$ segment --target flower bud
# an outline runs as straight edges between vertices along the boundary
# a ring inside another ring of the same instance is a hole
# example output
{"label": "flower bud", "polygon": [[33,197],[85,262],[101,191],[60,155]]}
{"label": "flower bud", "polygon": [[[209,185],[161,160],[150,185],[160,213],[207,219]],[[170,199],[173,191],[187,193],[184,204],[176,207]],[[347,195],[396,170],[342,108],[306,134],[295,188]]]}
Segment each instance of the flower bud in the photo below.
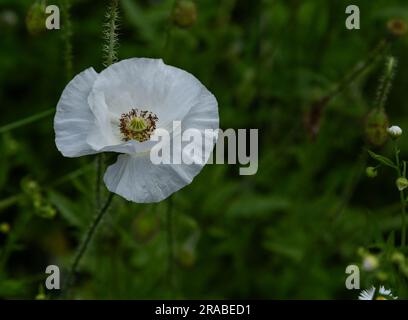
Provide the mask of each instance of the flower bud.
{"label": "flower bud", "polygon": [[387,138],[388,118],[385,112],[382,108],[376,108],[369,112],[366,118],[365,125],[365,136],[367,141],[371,144],[375,146],[380,146],[384,144]]}
{"label": "flower bud", "polygon": [[46,20],[46,6],[45,1],[35,1],[30,8],[27,14],[26,19],[26,24],[28,32],[33,35],[36,35],[46,30],[45,22]]}
{"label": "flower bud", "polygon": [[395,139],[399,138],[402,134],[402,129],[398,126],[391,126],[391,127],[387,129],[388,134],[394,139]]}
{"label": "flower bud", "polygon": [[7,234],[10,232],[10,228],[11,229],[9,224],[5,222],[4,222],[0,224],[0,233]]}
{"label": "flower bud", "polygon": [[190,27],[195,24],[195,23],[197,19],[197,10],[196,5],[193,1],[189,0],[178,0],[173,11],[172,18],[174,24],[182,28],[186,28]]}
{"label": "flower bud", "polygon": [[6,134],[3,134],[3,140],[2,140],[4,147],[4,154],[8,156],[12,156],[16,154],[18,151],[20,147],[18,142],[8,133],[4,133]]}
{"label": "flower bud", "polygon": [[376,177],[378,173],[376,168],[374,167],[367,167],[366,169],[366,173],[367,177],[371,178],[375,178]]}
{"label": "flower bud", "polygon": [[195,264],[196,260],[196,255],[193,247],[191,246],[186,246],[186,245],[181,247],[178,253],[178,262],[179,262],[181,266],[188,268],[192,267]]}
{"label": "flower bud", "polygon": [[399,191],[401,191],[408,187],[408,181],[407,179],[403,177],[399,177],[396,181],[396,185]]}
{"label": "flower bud", "polygon": [[56,209],[52,206],[49,204],[44,204],[39,208],[37,209],[36,213],[41,217],[47,219],[51,219],[55,217],[57,213]]}
{"label": "flower bud", "polygon": [[367,254],[366,250],[362,247],[359,247],[357,250],[357,254],[361,257],[365,256]]}
{"label": "flower bud", "polygon": [[398,252],[394,252],[391,256],[391,260],[393,263],[400,264],[404,262],[405,261],[405,257],[402,253],[397,251]]}
{"label": "flower bud", "polygon": [[14,11],[10,10],[4,10],[0,12],[0,26],[3,27],[14,27],[17,25],[18,21],[18,17],[16,13]]}
{"label": "flower bud", "polygon": [[45,291],[42,285],[40,285],[39,288],[37,295],[35,296],[35,300],[46,300],[47,298],[46,293],[45,295]]}
{"label": "flower bud", "polygon": [[389,277],[387,273],[382,271],[378,272],[376,274],[377,279],[381,282],[383,282],[387,281]]}
{"label": "flower bud", "polygon": [[405,21],[401,19],[392,19],[387,22],[387,28],[391,35],[397,37],[398,37],[402,36],[406,34],[408,29],[407,25]]}
{"label": "flower bud", "polygon": [[368,271],[372,271],[378,268],[379,264],[378,258],[375,256],[371,254],[368,254],[363,257],[362,268],[363,270]]}
{"label": "flower bud", "polygon": [[28,178],[24,178],[21,183],[21,185],[23,192],[32,197],[34,195],[39,193],[40,192],[40,188],[37,182],[33,180]]}

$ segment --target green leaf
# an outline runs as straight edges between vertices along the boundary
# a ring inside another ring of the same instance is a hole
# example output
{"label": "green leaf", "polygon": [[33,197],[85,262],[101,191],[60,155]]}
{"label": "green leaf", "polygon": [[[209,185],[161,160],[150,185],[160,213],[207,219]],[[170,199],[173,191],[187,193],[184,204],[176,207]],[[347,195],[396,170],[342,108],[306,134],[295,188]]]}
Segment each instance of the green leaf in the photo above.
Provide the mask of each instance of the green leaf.
{"label": "green leaf", "polygon": [[382,164],[398,170],[398,168],[391,159],[388,158],[377,154],[369,150],[367,150],[369,154],[372,158],[376,160]]}

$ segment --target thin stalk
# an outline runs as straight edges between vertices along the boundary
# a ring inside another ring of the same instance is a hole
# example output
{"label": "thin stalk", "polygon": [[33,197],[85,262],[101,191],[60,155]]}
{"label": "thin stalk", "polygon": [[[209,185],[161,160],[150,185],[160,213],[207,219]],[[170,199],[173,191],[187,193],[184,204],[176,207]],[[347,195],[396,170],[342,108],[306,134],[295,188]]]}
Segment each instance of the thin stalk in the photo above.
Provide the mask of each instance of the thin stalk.
{"label": "thin stalk", "polygon": [[65,290],[66,295],[72,282],[72,279],[83,256],[87,249],[91,239],[94,234],[97,227],[102,219],[104,215],[108,210],[114,196],[111,192],[105,204],[96,216],[89,227],[86,233],[85,237],[78,250],[75,257],[67,277],[66,281]]}
{"label": "thin stalk", "polygon": [[174,265],[174,250],[173,215],[173,204],[172,197],[168,199],[166,214],[166,230],[167,238],[168,256],[167,271],[170,289],[173,296],[175,288]]}
{"label": "thin stalk", "polygon": [[0,127],[0,134],[1,134],[26,125],[42,119],[47,117],[55,112],[55,108],[51,108],[46,110],[28,117],[11,123]]}
{"label": "thin stalk", "polygon": [[117,58],[117,49],[119,44],[118,41],[118,22],[119,18],[118,5],[118,0],[112,0],[106,16],[107,21],[104,26],[104,34],[103,32],[105,42],[106,42],[103,48],[104,54],[104,66],[107,67],[116,62]]}
{"label": "thin stalk", "polygon": [[96,157],[96,177],[95,196],[95,206],[96,210],[100,210],[102,198],[101,193],[102,195],[101,188],[102,175],[103,167],[103,154],[98,154]]}
{"label": "thin stalk", "polygon": [[401,210],[402,212],[401,220],[402,224],[401,237],[401,247],[405,247],[406,243],[406,203],[405,198],[404,191],[400,191]]}
{"label": "thin stalk", "polygon": [[71,5],[70,0],[62,0],[62,15],[64,23],[62,31],[62,39],[64,43],[64,58],[65,62],[66,76],[67,80],[71,80],[73,73],[73,67],[72,40],[71,42],[72,36],[72,25],[70,17],[70,9]]}
{"label": "thin stalk", "polygon": [[[406,243],[406,203],[404,190],[400,190],[401,213],[401,247],[405,247]],[[394,143],[395,158],[397,167],[398,178],[402,176],[401,171],[400,160],[399,155],[400,151],[398,147],[396,140]],[[404,164],[404,175],[405,173],[405,162]]]}

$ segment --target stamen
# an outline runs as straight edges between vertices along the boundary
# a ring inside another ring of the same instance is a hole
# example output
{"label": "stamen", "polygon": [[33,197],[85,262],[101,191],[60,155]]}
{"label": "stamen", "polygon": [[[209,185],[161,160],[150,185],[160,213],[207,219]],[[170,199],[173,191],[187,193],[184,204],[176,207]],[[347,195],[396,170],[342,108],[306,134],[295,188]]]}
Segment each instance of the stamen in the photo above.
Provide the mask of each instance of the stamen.
{"label": "stamen", "polygon": [[121,131],[123,141],[135,140],[141,142],[148,141],[156,128],[156,124],[158,117],[154,113],[146,111],[140,111],[137,109],[132,109],[127,113],[122,114],[120,120],[120,133]]}

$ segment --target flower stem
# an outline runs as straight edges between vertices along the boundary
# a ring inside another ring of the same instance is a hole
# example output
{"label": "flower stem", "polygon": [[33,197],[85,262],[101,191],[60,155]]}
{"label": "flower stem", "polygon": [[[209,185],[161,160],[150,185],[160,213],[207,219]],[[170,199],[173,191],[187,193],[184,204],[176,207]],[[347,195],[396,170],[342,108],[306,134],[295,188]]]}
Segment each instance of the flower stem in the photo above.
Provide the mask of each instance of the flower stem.
{"label": "flower stem", "polygon": [[102,178],[103,162],[103,154],[98,154],[96,157],[96,177],[95,196],[95,207],[97,211],[100,210],[101,206],[102,197],[101,196],[101,182]]}
{"label": "flower stem", "polygon": [[85,237],[78,250],[75,257],[67,277],[66,281],[65,290],[65,294],[67,294],[69,288],[72,283],[72,279],[83,256],[94,234],[96,229],[104,215],[107,211],[111,203],[115,193],[110,193],[108,198],[104,206],[100,209],[98,213],[89,227],[86,233]]}
{"label": "flower stem", "polygon": [[[404,190],[402,190],[398,193],[400,193],[401,211],[401,247],[405,247],[406,243],[406,204]],[[400,151],[398,147],[398,145],[396,141],[394,141],[394,145],[395,157],[397,168],[398,178],[402,176],[399,155]],[[405,163],[404,165],[404,176],[405,174]]]}
{"label": "flower stem", "polygon": [[400,197],[402,213],[402,221],[401,240],[401,247],[405,247],[406,243],[406,203],[405,198],[404,191],[400,191]]}
{"label": "flower stem", "polygon": [[104,26],[104,30],[103,34],[105,42],[103,49],[104,53],[104,66],[107,67],[113,64],[117,59],[117,49],[119,44],[118,39],[118,22],[119,18],[118,5],[118,0],[111,0],[111,4],[106,14],[106,18],[107,20]]}
{"label": "flower stem", "polygon": [[169,285],[171,292],[172,296],[173,295],[175,287],[174,268],[174,245],[173,222],[173,207],[172,198],[168,198],[168,204],[166,212],[166,224],[167,238],[168,254],[168,258],[167,273],[169,281]]}
{"label": "flower stem", "polygon": [[71,80],[73,72],[73,67],[72,40],[71,42],[72,36],[72,25],[70,17],[70,12],[71,5],[70,0],[62,0],[62,16],[65,24],[63,27],[62,38],[65,46],[64,51],[64,56],[67,80]]}
{"label": "flower stem", "polygon": [[7,132],[32,123],[47,117],[55,113],[55,108],[53,107],[54,108],[46,109],[46,110],[33,115],[26,118],[24,118],[0,127],[0,134]]}

